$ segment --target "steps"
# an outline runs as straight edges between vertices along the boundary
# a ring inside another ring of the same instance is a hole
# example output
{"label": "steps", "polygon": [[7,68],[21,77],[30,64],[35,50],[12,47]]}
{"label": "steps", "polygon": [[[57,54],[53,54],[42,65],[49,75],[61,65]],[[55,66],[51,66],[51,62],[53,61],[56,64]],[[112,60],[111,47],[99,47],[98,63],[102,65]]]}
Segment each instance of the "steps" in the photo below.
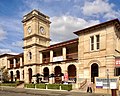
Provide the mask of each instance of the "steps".
{"label": "steps", "polygon": [[24,83],[21,84],[16,87],[17,88],[24,88]]}
{"label": "steps", "polygon": [[83,92],[85,91],[86,93],[87,83],[87,79],[84,80],[84,81],[80,83],[80,85],[79,90]]}

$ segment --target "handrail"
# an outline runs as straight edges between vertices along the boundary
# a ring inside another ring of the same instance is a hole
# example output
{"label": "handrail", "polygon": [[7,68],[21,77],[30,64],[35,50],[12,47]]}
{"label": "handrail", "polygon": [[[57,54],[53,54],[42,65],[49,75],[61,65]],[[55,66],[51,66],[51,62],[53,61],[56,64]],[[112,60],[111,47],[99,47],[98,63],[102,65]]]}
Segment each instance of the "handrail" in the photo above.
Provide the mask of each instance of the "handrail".
{"label": "handrail", "polygon": [[80,82],[80,85],[79,89],[82,89],[87,83],[87,79],[85,79],[81,84]]}

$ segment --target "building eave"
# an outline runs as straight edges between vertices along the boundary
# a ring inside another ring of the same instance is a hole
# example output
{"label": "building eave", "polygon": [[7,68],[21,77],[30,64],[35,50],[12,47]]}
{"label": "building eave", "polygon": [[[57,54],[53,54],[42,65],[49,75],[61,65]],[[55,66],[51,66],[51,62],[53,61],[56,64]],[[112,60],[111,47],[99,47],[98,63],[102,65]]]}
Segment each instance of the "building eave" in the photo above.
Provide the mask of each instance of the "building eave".
{"label": "building eave", "polygon": [[114,19],[112,20],[98,24],[84,29],[73,32],[74,34],[78,35],[82,33],[88,32],[96,29],[100,27],[106,26],[110,24],[118,24],[118,26],[120,26],[120,22],[119,19]]}

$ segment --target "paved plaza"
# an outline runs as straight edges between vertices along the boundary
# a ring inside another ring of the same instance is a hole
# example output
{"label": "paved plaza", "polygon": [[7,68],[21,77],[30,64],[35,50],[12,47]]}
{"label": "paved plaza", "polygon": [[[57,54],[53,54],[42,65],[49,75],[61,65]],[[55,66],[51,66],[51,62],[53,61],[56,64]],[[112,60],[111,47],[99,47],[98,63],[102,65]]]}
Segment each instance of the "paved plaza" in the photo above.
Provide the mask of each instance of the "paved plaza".
{"label": "paved plaza", "polygon": [[85,93],[79,92],[75,91],[77,92],[73,91],[59,91],[55,90],[57,91],[53,90],[39,90],[27,89],[13,88],[9,88],[3,87],[5,88],[0,89],[0,96],[110,96],[112,95],[103,94],[89,93]]}

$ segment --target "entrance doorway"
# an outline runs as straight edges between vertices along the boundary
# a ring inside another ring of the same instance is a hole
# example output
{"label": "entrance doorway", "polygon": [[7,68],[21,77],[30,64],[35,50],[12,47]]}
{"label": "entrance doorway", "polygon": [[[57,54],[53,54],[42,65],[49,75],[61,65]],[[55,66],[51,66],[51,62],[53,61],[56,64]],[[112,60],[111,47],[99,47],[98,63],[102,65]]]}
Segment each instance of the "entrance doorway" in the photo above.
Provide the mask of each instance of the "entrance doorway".
{"label": "entrance doorway", "polygon": [[45,67],[43,71],[44,73],[44,80],[50,81],[49,80],[49,71],[48,67]]}
{"label": "entrance doorway", "polygon": [[16,72],[16,80],[20,80],[20,73],[18,69]]}
{"label": "entrance doorway", "polygon": [[29,77],[29,83],[32,83],[32,69],[30,68],[28,69]]}
{"label": "entrance doorway", "polygon": [[60,66],[56,66],[54,70],[55,74],[55,83],[62,83],[61,71],[61,67]]}
{"label": "entrance doorway", "polygon": [[76,83],[76,66],[74,65],[69,65],[68,68],[68,78],[71,82],[72,81]]}
{"label": "entrance doorway", "polygon": [[95,77],[98,77],[99,73],[98,70],[99,72],[98,64],[94,63],[91,65],[91,82],[95,83],[93,82],[95,82]]}
{"label": "entrance doorway", "polygon": [[11,71],[10,74],[11,78],[11,82],[13,82],[13,71]]}

